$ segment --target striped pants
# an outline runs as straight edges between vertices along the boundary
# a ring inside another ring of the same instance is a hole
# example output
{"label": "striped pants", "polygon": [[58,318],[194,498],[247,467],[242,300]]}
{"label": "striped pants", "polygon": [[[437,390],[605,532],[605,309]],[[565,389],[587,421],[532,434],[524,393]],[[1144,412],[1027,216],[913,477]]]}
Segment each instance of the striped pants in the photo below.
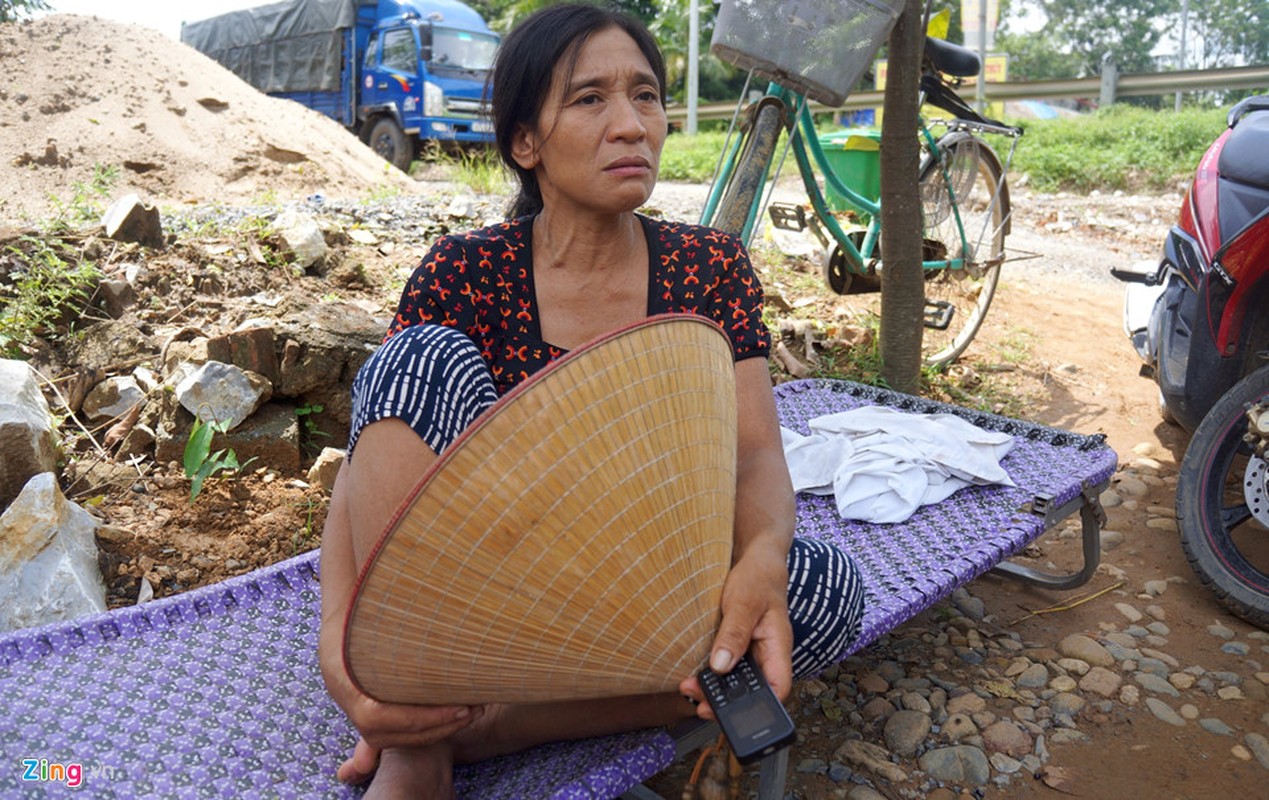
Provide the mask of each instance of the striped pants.
{"label": "striped pants", "polygon": [[[352,420],[348,451],[350,460],[362,428],[376,421],[391,417],[405,421],[435,453],[445,450],[497,397],[491,374],[473,342],[460,331],[434,324],[409,327],[388,339],[361,368],[354,382]],[[859,635],[864,602],[863,584],[854,562],[837,548],[819,541],[794,538],[789,556],[788,606],[794,635],[793,666],[795,678],[814,675],[836,662],[848,645]]]}

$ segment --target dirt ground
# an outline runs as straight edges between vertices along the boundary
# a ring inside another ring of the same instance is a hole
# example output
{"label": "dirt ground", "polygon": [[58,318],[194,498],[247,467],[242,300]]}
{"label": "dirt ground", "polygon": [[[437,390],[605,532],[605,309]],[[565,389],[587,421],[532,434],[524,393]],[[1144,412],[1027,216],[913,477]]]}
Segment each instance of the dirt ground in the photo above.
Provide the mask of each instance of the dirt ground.
{"label": "dirt ground", "polygon": [[[985,325],[954,373],[969,397],[1008,398],[1011,415],[1084,433],[1104,433],[1125,466],[1150,472],[1156,479],[1140,502],[1110,508],[1107,528],[1125,535],[1086,590],[1099,590],[1124,581],[1117,591],[1069,610],[1025,619],[1013,627],[1027,640],[1051,645],[1070,632],[1098,633],[1118,621],[1113,602],[1139,600],[1146,580],[1169,580],[1167,592],[1148,601],[1162,608],[1171,631],[1167,651],[1185,664],[1247,672],[1246,660],[1223,653],[1206,627],[1217,621],[1242,636],[1251,629],[1224,611],[1187,566],[1176,534],[1146,525],[1173,505],[1176,470],[1188,436],[1158,419],[1153,383],[1138,376],[1139,364],[1121,329],[1122,288],[1105,277],[1112,264],[1154,259],[1181,197],[1037,196],[1015,188],[1012,253]],[[448,199],[452,185],[402,183],[335,124],[290,107],[285,114],[204,58],[156,34],[81,18],[54,16],[31,25],[0,25],[0,229],[46,215],[99,165],[121,166],[116,194],[129,188],[162,203],[289,201],[319,190],[330,196],[362,197],[384,182]],[[144,464],[120,471],[105,491],[68,487],[72,498],[91,507],[104,523],[99,539],[111,607],[128,604],[151,592],[158,597],[234,576],[318,546],[327,498],[296,475],[261,466],[233,479],[213,479],[193,505],[179,464]],[[1054,749],[1051,763],[1067,769],[1066,794],[1089,798],[1225,798],[1263,794],[1267,771],[1230,751],[1235,741],[1161,723],[1140,705],[1090,714],[1079,722],[1090,741]],[[362,261],[373,280],[343,296],[386,310],[394,303],[393,275],[410,265],[412,246],[390,252],[349,242],[344,257]],[[1009,622],[1078,594],[1030,590],[987,576],[970,587],[992,613]],[[1236,702],[1197,698],[1203,716],[1218,716],[1239,730],[1263,730],[1264,700]],[[1051,534],[1038,545],[1040,560],[1071,567],[1078,558],[1078,539]],[[686,216],[701,187],[660,187],[650,204]],[[804,314],[825,313],[850,300],[812,291],[784,296]],[[986,788],[991,797],[1056,797],[1060,792],[1040,782],[1012,782],[1007,789]],[[795,774],[790,781],[801,798],[829,797],[833,788]],[[758,248],[756,260],[766,279],[788,264],[773,251]],[[808,733],[792,757],[829,747]],[[296,290],[320,297],[322,289],[308,278]],[[156,256],[152,269],[185,268]]]}

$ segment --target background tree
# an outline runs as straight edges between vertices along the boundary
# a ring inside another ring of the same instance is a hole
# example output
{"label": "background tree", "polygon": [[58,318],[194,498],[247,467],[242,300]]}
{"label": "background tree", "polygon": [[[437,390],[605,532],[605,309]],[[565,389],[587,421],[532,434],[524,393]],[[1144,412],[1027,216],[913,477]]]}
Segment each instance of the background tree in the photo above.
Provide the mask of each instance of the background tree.
{"label": "background tree", "polygon": [[[1035,0],[1007,5],[1002,15],[1004,23],[997,36],[998,48],[1011,54],[1011,78],[1028,79],[1083,77],[1100,74],[1104,55],[1110,54],[1122,72],[1148,72],[1156,69],[1153,52],[1170,26],[1160,25],[1160,21],[1174,19],[1180,7],[1179,0]],[[1014,33],[1014,29],[1028,11],[1039,14],[1043,21],[1038,30]],[[1263,0],[1240,0],[1244,2],[1263,4]]]}
{"label": "background tree", "polygon": [[1269,4],[1264,0],[1192,0],[1189,6],[1187,40],[1187,67],[1193,69],[1269,63]]}
{"label": "background tree", "polygon": [[912,233],[921,230],[921,209],[918,185],[919,151],[917,137],[912,134],[918,129],[918,88],[925,27],[922,0],[907,0],[888,43],[888,69],[884,100],[885,119],[880,154],[882,236],[881,247],[886,263],[882,271],[881,314],[879,340],[883,376],[891,388],[912,393],[919,388],[924,311],[924,294],[921,237]]}
{"label": "background tree", "polygon": [[0,22],[10,22],[29,15],[34,11],[49,10],[49,6],[45,0],[0,0]]}

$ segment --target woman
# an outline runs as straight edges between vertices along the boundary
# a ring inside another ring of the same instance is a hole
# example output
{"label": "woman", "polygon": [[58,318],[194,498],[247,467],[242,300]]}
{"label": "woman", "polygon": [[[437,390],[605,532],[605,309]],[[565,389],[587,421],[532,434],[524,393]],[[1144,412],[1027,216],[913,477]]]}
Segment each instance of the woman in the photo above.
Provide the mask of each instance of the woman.
{"label": "woman", "polygon": [[323,541],[321,662],[328,689],[364,737],[338,775],[356,783],[374,774],[369,796],[449,796],[452,766],[550,741],[670,724],[693,714],[711,717],[702,695],[695,677],[683,676],[679,694],[532,705],[469,707],[391,706],[361,695],[349,681],[340,656],[343,621],[358,570],[394,512],[441,450],[496,397],[569,350],[614,329],[663,311],[696,313],[716,321],[732,341],[736,359],[738,429],[737,500],[733,563],[721,597],[722,620],[709,657],[712,668],[725,673],[750,649],[780,698],[788,696],[794,673],[810,674],[829,665],[857,633],[863,593],[848,558],[822,544],[793,541],[794,501],[783,454],[766,360],[770,337],[761,319],[763,293],[742,246],[732,237],[703,227],[651,221],[633,213],[651,194],[666,133],[664,64],[654,40],[637,21],[592,6],[560,5],[535,13],[507,37],[500,48],[493,89],[494,122],[500,154],[522,184],[508,223],[438,240],[407,284],[390,335],[357,377],[349,455],[335,486]]}

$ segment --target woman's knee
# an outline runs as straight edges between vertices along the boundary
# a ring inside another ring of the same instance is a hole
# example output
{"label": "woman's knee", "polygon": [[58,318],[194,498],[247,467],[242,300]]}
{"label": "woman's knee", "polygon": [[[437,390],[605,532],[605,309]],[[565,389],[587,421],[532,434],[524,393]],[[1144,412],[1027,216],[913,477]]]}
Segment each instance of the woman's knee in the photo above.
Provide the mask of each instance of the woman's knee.
{"label": "woman's knee", "polygon": [[820,671],[835,662],[843,652],[859,636],[864,606],[864,586],[856,565],[847,555],[834,546],[814,540],[795,539],[789,555],[789,612],[794,635],[794,673],[800,677]]}

